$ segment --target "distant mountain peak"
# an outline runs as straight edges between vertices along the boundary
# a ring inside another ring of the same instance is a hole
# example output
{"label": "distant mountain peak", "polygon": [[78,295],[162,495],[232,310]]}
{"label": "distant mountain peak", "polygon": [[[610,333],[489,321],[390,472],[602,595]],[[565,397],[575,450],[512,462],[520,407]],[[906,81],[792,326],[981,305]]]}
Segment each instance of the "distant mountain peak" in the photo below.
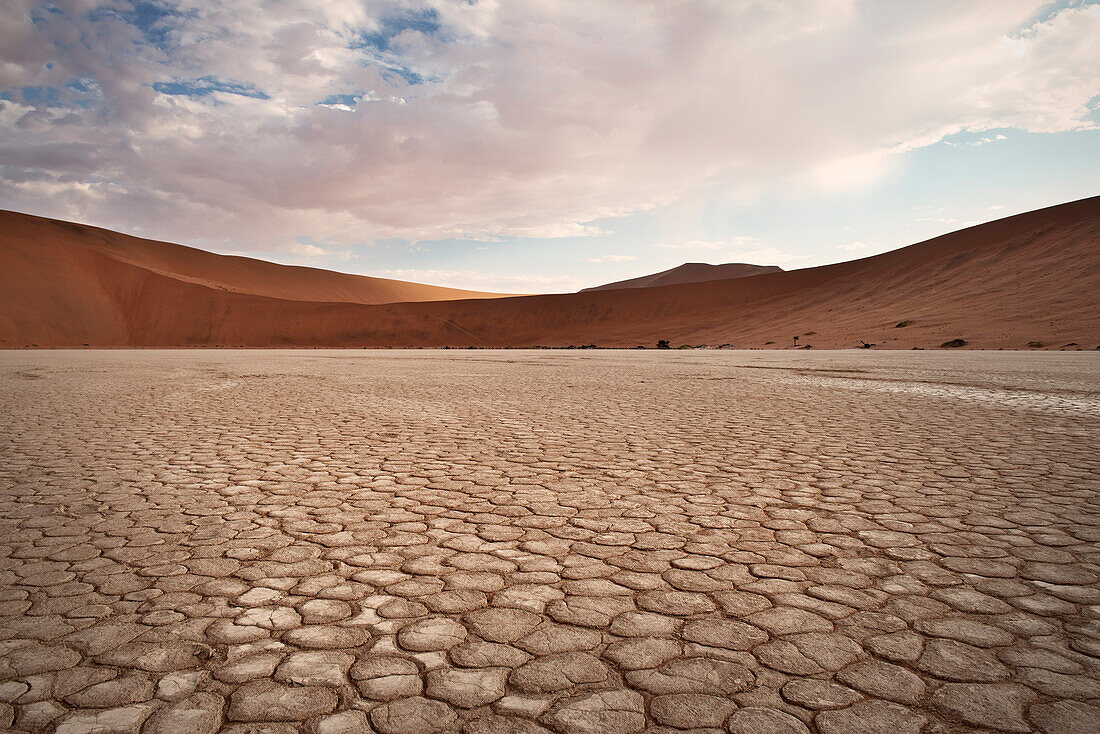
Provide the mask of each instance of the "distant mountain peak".
{"label": "distant mountain peak", "polygon": [[651,287],[722,280],[753,276],[768,273],[783,272],[779,266],[766,266],[743,263],[712,264],[699,262],[689,262],[665,271],[584,289],[580,292]]}

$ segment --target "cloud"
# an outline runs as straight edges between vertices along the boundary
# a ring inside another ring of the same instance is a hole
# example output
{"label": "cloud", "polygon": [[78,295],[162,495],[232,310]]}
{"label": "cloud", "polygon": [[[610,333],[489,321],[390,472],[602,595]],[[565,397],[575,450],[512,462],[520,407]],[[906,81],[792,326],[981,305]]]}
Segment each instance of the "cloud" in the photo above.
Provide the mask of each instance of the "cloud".
{"label": "cloud", "polygon": [[593,263],[616,262],[634,261],[638,259],[636,256],[626,255],[610,254],[612,255],[607,255],[590,258],[587,259],[588,262]]}
{"label": "cloud", "polygon": [[85,0],[45,4],[32,0],[0,3],[0,206],[85,221],[164,239],[220,242],[239,249],[271,248],[306,237],[343,244],[377,238],[579,237],[606,233],[596,223],[718,190],[787,191],[793,183],[829,192],[862,188],[892,170],[898,155],[963,133],[996,140],[1000,130],[1055,132],[1093,127],[1089,103],[1098,93],[1100,6],[1082,4],[1052,5],[1034,0],[913,3],[800,0],[762,3],[709,0],[677,5],[651,0],[559,4],[528,0],[468,4],[430,0],[412,5],[391,0],[290,0],[266,5],[262,14],[246,1]]}
{"label": "cloud", "polygon": [[164,95],[178,95],[196,98],[203,97],[220,93],[269,100],[270,96],[250,83],[244,83],[217,79],[211,76],[206,76],[201,78],[189,80],[177,80],[162,82],[155,82],[151,85],[154,90]]}
{"label": "cloud", "polygon": [[755,264],[770,265],[781,265],[788,264],[810,259],[811,255],[796,255],[786,252],[775,247],[763,247],[755,249],[739,252],[738,257]]}
{"label": "cloud", "polygon": [[948,146],[957,147],[975,147],[994,142],[1004,141],[1009,138],[1003,134],[997,134],[995,135],[989,135],[966,141],[945,141]]}
{"label": "cloud", "polygon": [[838,244],[835,248],[846,251],[853,251],[865,249],[869,246],[866,243],[857,241],[857,242],[848,243],[844,244]]}
{"label": "cloud", "polygon": [[526,217],[527,221],[518,220],[509,225],[491,224],[470,228],[460,227],[449,233],[453,236],[470,239],[498,239],[504,237],[522,237],[540,239],[547,239],[604,236],[613,232],[604,228],[577,222],[553,223],[534,223],[529,221],[533,217]]}
{"label": "cloud", "polygon": [[750,236],[738,236],[722,241],[688,241],[677,243],[662,243],[655,247],[690,252],[708,252],[719,253],[712,259],[733,260],[758,264],[770,264],[781,265],[811,259],[809,255],[795,255]]}
{"label": "cloud", "polygon": [[874,150],[828,160],[807,170],[802,178],[808,181],[819,189],[833,193],[857,190],[872,184],[886,174],[895,164],[896,159],[890,150]]}
{"label": "cloud", "polygon": [[325,249],[309,242],[298,242],[287,245],[285,249],[288,252],[293,254],[311,258],[322,257],[329,257],[338,254],[333,251]]}
{"label": "cloud", "polygon": [[747,236],[739,236],[720,241],[693,240],[675,243],[665,243],[657,244],[656,247],[665,249],[684,250],[725,250],[738,247],[757,242],[755,238]]}
{"label": "cloud", "polygon": [[360,274],[371,276],[403,280],[434,285],[491,292],[525,294],[533,293],[572,292],[586,285],[581,279],[571,276],[550,276],[534,274],[504,274],[465,270],[407,269],[385,269],[365,272]]}

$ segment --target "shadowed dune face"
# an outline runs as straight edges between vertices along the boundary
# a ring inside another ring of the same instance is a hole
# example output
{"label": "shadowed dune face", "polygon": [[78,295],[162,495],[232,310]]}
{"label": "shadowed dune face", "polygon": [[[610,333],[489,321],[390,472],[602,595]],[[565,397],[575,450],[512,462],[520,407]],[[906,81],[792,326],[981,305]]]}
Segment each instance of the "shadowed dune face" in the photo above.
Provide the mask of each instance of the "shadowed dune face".
{"label": "shadowed dune face", "polygon": [[703,282],[736,278],[773,272],[783,272],[779,266],[765,266],[741,263],[728,263],[717,265],[702,263],[686,263],[677,267],[657,273],[583,289],[579,292],[584,292],[670,285]]}
{"label": "shadowed dune face", "polygon": [[368,304],[499,297],[493,294],[333,272],[314,268],[287,266],[251,258],[220,255],[188,247],[138,238],[93,227],[0,211],[0,281],[4,288],[0,326],[3,337],[24,333],[43,344],[95,343],[106,344],[132,344],[129,328],[133,320],[122,307],[139,305],[154,312],[172,312],[178,304],[163,301],[177,293],[174,283],[198,286],[200,290],[182,289],[181,293],[191,293],[202,304],[205,296],[221,294],[254,295],[286,301],[329,302]]}
{"label": "shadowed dune face", "polygon": [[[310,278],[359,278],[278,265],[280,277],[251,281],[213,264],[241,260],[202,253],[190,260],[168,246],[97,230],[8,213],[0,221],[0,337],[3,345],[196,346],[517,346],[587,344],[628,347],[667,339],[674,345],[794,346],[794,338],[818,348],[858,346],[861,340],[888,348],[934,347],[958,337],[974,348],[1026,348],[1030,341],[1057,347],[1072,342],[1090,349],[1100,342],[1100,196],[983,224],[879,256],[823,267],[698,283],[553,295],[370,305],[347,298],[301,297],[308,293],[336,293]],[[433,298],[445,297],[438,288],[397,283]],[[148,254],[130,240],[169,251]]]}

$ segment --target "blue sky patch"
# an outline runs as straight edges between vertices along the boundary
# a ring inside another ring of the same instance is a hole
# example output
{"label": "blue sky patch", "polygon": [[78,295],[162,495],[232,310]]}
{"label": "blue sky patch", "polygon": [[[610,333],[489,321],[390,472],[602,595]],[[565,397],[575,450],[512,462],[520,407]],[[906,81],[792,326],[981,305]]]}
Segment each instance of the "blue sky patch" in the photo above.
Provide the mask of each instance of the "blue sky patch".
{"label": "blue sky patch", "polygon": [[351,94],[333,94],[321,100],[317,104],[323,106],[335,106],[340,105],[348,107],[355,107],[358,103],[365,95],[364,93],[355,93]]}
{"label": "blue sky patch", "polygon": [[87,93],[95,91],[97,85],[94,79],[88,78],[79,78],[68,81],[65,86],[74,91]]}
{"label": "blue sky patch", "polygon": [[1100,126],[1100,94],[1090,99],[1087,106],[1090,111],[1089,114],[1089,118],[1094,125]]}
{"label": "blue sky patch", "polygon": [[156,82],[151,86],[158,92],[169,95],[201,98],[218,92],[235,95],[265,100],[271,97],[251,83],[224,80],[220,80],[212,76],[206,76],[197,79],[187,80],[176,80],[168,82]]}
{"label": "blue sky patch", "polygon": [[1042,7],[1023,25],[1024,29],[1029,28],[1039,23],[1044,23],[1050,20],[1063,11],[1069,9],[1077,9],[1092,6],[1100,3],[1100,0],[1051,0]]}
{"label": "blue sky patch", "polygon": [[441,28],[437,11],[431,8],[421,10],[407,11],[396,15],[383,18],[379,21],[378,30],[361,34],[361,43],[353,47],[360,47],[371,46],[381,52],[387,52],[391,50],[391,43],[394,38],[408,30],[416,31],[428,35],[435,34]]}
{"label": "blue sky patch", "polygon": [[388,82],[393,83],[396,79],[400,79],[410,85],[417,85],[425,83],[426,80],[424,76],[406,67],[394,66],[386,69],[382,72],[382,78]]}
{"label": "blue sky patch", "polygon": [[158,47],[167,45],[169,36],[173,29],[172,19],[183,17],[183,14],[166,4],[155,2],[140,2],[135,2],[128,8],[100,7],[88,13],[87,19],[94,22],[110,18],[117,18],[137,28],[148,42]]}
{"label": "blue sky patch", "polygon": [[61,15],[62,11],[53,3],[46,3],[33,9],[30,14],[30,18],[33,25],[37,26],[41,26],[45,24],[49,15]]}
{"label": "blue sky patch", "polygon": [[23,98],[26,104],[37,107],[58,107],[62,106],[60,90],[56,87],[44,86],[26,86],[21,89]]}

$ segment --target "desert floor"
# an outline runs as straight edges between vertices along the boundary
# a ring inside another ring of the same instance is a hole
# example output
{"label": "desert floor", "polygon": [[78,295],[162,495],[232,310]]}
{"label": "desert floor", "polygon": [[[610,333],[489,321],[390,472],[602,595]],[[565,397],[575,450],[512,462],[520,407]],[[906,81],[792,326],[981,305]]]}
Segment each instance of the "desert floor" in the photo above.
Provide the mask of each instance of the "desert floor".
{"label": "desert floor", "polygon": [[0,725],[31,732],[370,732],[651,732],[684,730],[743,732],[1094,732],[1100,711],[1100,355],[1065,353],[844,352],[42,351],[0,353]]}

